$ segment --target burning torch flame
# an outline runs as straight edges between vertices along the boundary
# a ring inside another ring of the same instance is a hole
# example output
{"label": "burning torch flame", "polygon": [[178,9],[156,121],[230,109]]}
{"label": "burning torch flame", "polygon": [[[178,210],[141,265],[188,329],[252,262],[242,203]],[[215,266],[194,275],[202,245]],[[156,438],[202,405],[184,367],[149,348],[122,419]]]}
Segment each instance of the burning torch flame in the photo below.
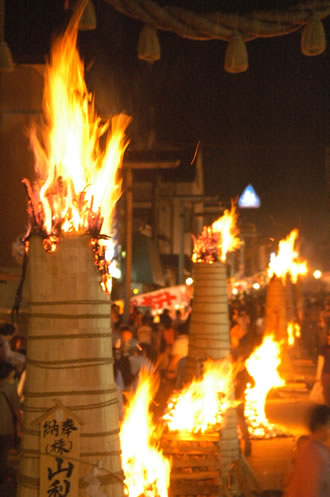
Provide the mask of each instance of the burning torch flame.
{"label": "burning torch flame", "polygon": [[237,218],[236,207],[234,203],[232,203],[231,210],[225,210],[223,215],[210,226],[205,226],[198,238],[194,238],[194,246],[192,258],[192,262],[201,262],[212,263],[218,260],[225,262],[227,253],[236,250],[240,245],[239,232],[237,226]]}
{"label": "burning torch flame", "polygon": [[[82,234],[86,233],[97,239],[97,250],[103,259],[107,244],[109,247],[115,205],[121,194],[121,181],[118,174],[128,142],[125,137],[125,131],[131,119],[128,115],[120,114],[103,123],[96,113],[93,95],[89,93],[84,80],[84,67],[76,48],[78,21],[74,16],[65,33],[54,42],[51,50],[50,61],[46,64],[43,103],[43,116],[40,124],[33,124],[29,132],[30,141],[35,159],[36,179],[32,186],[27,179],[23,179],[29,196],[29,212],[32,226],[31,231],[42,235],[46,240],[45,248],[49,251],[55,251],[58,236],[62,233],[72,232]],[[104,140],[104,147],[100,145],[100,139]]]}
{"label": "burning torch flame", "polygon": [[232,364],[230,360],[218,361],[213,361],[209,360],[204,362],[204,373],[202,378],[195,380],[180,392],[173,395],[170,399],[167,406],[167,410],[163,418],[165,420],[170,431],[179,431],[182,433],[204,433],[213,429],[221,424],[222,416],[226,410],[230,405],[230,397],[232,389]]}
{"label": "burning torch flame", "polygon": [[268,268],[268,276],[271,278],[274,274],[285,282],[286,275],[289,274],[293,283],[296,283],[299,275],[304,275],[308,272],[307,262],[300,259],[298,252],[295,248],[296,240],[298,236],[298,230],[296,229],[290,232],[286,239],[280,241],[277,254],[272,256]]}
{"label": "burning torch flame", "polygon": [[255,382],[255,387],[248,387],[245,393],[245,415],[248,421],[250,434],[256,437],[270,437],[278,433],[278,429],[268,422],[265,411],[265,404],[267,395],[272,388],[282,387],[285,383],[278,373],[278,368],[281,363],[280,354],[280,345],[275,341],[273,336],[267,335],[260,346],[256,349],[246,361],[246,366],[249,373],[253,378]]}
{"label": "burning torch flame", "polygon": [[147,371],[140,372],[138,387],[135,394],[129,402],[120,432],[120,436],[122,453],[122,465],[125,476],[125,483],[127,487],[129,497],[138,497],[142,495],[149,497],[167,497],[169,485],[170,471],[170,461],[164,457],[159,449],[159,435],[156,431],[149,408],[156,388],[155,380]]}
{"label": "burning torch flame", "polygon": [[295,338],[300,338],[301,334],[300,329],[300,325],[297,323],[289,321],[287,326],[288,340],[288,344],[289,346],[293,346],[295,342]]}

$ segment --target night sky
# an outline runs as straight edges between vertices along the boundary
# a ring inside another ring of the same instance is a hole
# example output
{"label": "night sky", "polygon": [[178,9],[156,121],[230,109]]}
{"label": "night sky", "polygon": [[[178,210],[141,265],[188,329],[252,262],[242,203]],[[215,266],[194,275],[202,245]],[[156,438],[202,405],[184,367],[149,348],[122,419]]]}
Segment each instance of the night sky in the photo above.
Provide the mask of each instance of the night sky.
{"label": "night sky", "polygon": [[[194,41],[180,38],[169,32],[159,32],[161,48],[161,60],[151,65],[136,58],[137,38],[142,25],[139,21],[122,16],[102,1],[96,1],[98,24],[96,32],[81,33],[79,40],[81,53],[87,65],[86,79],[89,87],[95,94],[99,113],[114,113],[125,111],[133,115],[131,147],[146,143],[152,130],[155,134],[157,144],[168,143],[180,145],[193,144],[200,140],[204,156],[206,194],[217,194],[227,202],[239,195],[248,183],[252,183],[261,198],[262,208],[253,215],[263,235],[283,238],[294,228],[299,228],[307,251],[311,250],[328,237],[329,215],[327,208],[325,180],[325,146],[330,143],[330,112],[329,97],[330,65],[329,48],[321,56],[309,57],[302,55],[300,48],[300,32],[285,36],[248,42],[249,68],[245,74],[228,74],[223,69],[226,41]],[[6,38],[17,62],[42,62],[49,49],[51,37],[66,23],[63,2],[10,0],[6,2]],[[198,10],[217,3],[223,7],[230,3],[223,2],[187,2]],[[330,17],[323,21],[328,35],[330,31]],[[241,8],[246,2],[230,2]],[[266,7],[272,5],[271,1],[262,3]],[[289,3],[276,1],[276,6]]]}

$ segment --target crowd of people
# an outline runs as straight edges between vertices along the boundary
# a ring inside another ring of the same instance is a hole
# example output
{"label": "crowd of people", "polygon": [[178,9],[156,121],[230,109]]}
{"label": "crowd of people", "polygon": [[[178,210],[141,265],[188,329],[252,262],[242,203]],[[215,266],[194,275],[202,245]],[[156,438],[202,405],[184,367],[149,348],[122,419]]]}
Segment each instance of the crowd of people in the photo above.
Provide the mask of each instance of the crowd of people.
{"label": "crowd of people", "polygon": [[[178,389],[182,385],[184,362],[188,354],[188,335],[189,319],[182,319],[181,311],[177,310],[172,317],[168,308],[155,317],[148,311],[144,313],[135,308],[130,316],[128,324],[124,323],[117,304],[113,304],[111,317],[113,338],[114,376],[119,393],[135,391],[140,372],[144,369],[158,373],[162,381]],[[120,404],[126,399],[120,395]]]}
{"label": "crowd of people", "polygon": [[22,414],[21,396],[22,390],[20,382],[25,371],[26,359],[25,347],[23,338],[12,334],[16,331],[12,325],[5,323],[0,327],[0,484],[15,481],[15,474],[8,465],[8,458],[10,451],[17,451],[20,446]]}
{"label": "crowd of people", "polygon": [[[165,309],[154,317],[149,310],[143,311],[135,307],[130,315],[128,323],[124,323],[118,305],[112,304],[112,312],[113,348],[115,360],[115,378],[122,391],[136,386],[136,380],[140,370],[144,366],[160,373],[161,377],[167,379],[176,388],[181,388],[184,368],[189,346],[189,311],[183,318],[180,310],[172,311]],[[328,396],[330,377],[330,301],[328,295],[323,295],[317,300],[306,297],[303,314],[299,318],[301,330],[301,338],[295,345],[295,353],[318,363],[316,380],[321,382],[325,392],[326,402],[330,405]],[[229,321],[231,350],[243,360],[247,358],[257,346],[261,344],[264,334],[265,295],[259,294],[256,298],[248,294],[229,301]]]}
{"label": "crowd of people", "polygon": [[[299,348],[298,354],[313,361],[316,366],[319,353],[328,343],[328,336],[330,328],[330,297],[327,292],[316,297],[312,296],[306,296],[299,312],[297,311],[296,320],[300,327],[301,339],[296,342],[295,346]],[[232,300],[229,305],[230,315],[230,330],[231,344],[235,347],[239,343],[246,348],[248,354],[261,343],[264,334],[265,296],[262,294],[256,297],[249,295]]]}

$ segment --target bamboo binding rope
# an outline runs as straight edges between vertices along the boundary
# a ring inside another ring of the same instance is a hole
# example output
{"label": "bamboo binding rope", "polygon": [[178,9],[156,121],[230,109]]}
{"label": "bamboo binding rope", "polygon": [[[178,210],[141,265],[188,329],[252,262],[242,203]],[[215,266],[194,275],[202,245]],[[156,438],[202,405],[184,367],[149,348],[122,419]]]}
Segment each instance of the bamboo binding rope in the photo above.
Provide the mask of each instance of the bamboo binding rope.
{"label": "bamboo binding rope", "polygon": [[217,262],[212,264],[202,263],[195,263],[193,268],[194,278],[194,295],[189,332],[189,346],[187,364],[185,371],[185,382],[191,381],[196,374],[199,362],[204,360],[209,357],[214,360],[223,359],[229,355],[230,351],[229,328],[228,303],[226,283],[226,270],[225,265]]}
{"label": "bamboo binding rope", "polygon": [[[110,314],[110,299],[101,290],[99,273],[93,262],[93,253],[88,235],[63,237],[54,253],[48,253],[44,250],[41,237],[33,236],[30,241],[27,275],[29,294],[29,321],[27,341],[27,370],[24,397],[24,421],[18,493],[18,497],[39,497],[40,427],[32,422],[54,407],[53,399],[58,399],[82,420],[80,435],[80,485],[79,496],[85,495],[83,488],[83,478],[90,470],[90,464],[100,465],[108,471],[101,476],[102,488],[109,497],[123,495],[119,432],[117,396],[113,374]],[[109,471],[117,477],[109,479]]]}

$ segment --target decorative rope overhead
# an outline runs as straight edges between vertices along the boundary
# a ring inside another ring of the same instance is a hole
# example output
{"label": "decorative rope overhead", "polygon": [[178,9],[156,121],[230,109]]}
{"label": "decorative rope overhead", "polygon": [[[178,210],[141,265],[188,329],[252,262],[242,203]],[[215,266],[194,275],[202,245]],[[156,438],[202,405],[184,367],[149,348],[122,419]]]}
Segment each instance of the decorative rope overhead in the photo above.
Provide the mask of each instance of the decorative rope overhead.
{"label": "decorative rope overhead", "polygon": [[[257,11],[243,15],[218,11],[201,14],[187,9],[168,5],[162,6],[158,4],[153,0],[104,0],[120,13],[139,20],[154,30],[163,30],[171,31],[181,37],[196,40],[212,40],[217,39],[229,42],[225,58],[225,69],[230,72],[241,72],[247,69],[247,55],[245,42],[258,38],[267,38],[285,35],[295,32],[305,26],[302,37],[302,52],[306,55],[318,55],[326,49],[326,39],[322,20],[330,15],[330,0],[313,0],[305,1],[278,11]],[[152,37],[153,41],[150,53],[144,53],[144,60],[153,61],[158,59],[154,58],[153,51],[158,42],[157,33],[153,31]],[[141,32],[140,39],[145,36],[145,26]],[[151,37],[149,29],[148,38],[150,43]]]}

